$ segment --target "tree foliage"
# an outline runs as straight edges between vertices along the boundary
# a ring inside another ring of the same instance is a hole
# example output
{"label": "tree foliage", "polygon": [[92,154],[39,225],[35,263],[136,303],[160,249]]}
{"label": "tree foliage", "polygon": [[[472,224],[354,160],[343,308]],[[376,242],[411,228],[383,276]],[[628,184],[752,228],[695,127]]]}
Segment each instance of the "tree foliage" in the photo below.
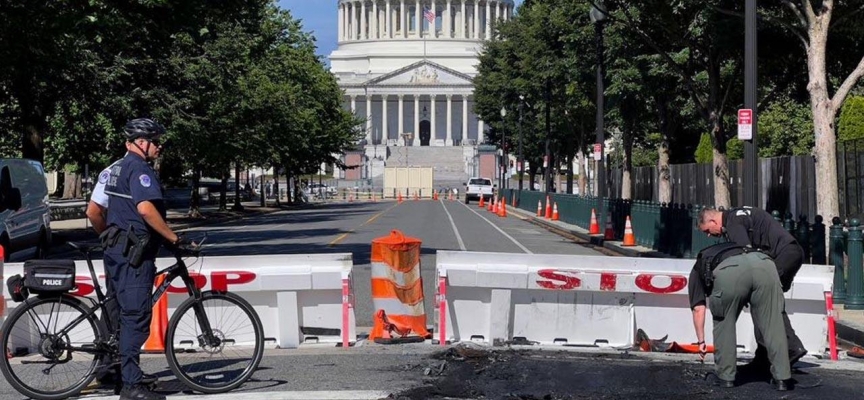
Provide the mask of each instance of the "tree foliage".
{"label": "tree foliage", "polygon": [[844,105],[841,112],[838,127],[838,134],[841,141],[855,140],[864,138],[864,97],[859,96],[855,96],[849,98]]}

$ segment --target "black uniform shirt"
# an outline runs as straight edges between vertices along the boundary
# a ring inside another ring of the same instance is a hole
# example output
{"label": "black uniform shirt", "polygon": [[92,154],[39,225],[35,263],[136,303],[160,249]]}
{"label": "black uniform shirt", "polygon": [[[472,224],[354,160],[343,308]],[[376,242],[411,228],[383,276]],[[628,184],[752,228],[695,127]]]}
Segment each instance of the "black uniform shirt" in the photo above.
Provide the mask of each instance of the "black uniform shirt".
{"label": "black uniform shirt", "polygon": [[765,211],[757,208],[744,207],[723,211],[723,226],[725,230],[724,235],[728,240],[743,246],[750,246],[755,249],[763,251],[774,259],[790,244],[797,244],[796,239],[783,228],[781,224]]}
{"label": "black uniform shirt", "polygon": [[107,224],[118,228],[127,232],[131,228],[138,232],[150,232],[152,237],[159,238],[144,220],[137,210],[137,205],[143,201],[151,201],[164,219],[166,213],[159,180],[154,170],[146,162],[143,157],[131,152],[112,166],[106,184],[105,193],[109,195],[109,205],[107,219]]}

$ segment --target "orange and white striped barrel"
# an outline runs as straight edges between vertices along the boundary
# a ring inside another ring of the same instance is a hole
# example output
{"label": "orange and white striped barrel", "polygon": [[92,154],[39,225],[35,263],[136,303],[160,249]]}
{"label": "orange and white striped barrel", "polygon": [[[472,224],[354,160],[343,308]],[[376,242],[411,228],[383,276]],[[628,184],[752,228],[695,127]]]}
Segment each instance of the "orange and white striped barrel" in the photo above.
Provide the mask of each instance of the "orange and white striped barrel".
{"label": "orange and white striped barrel", "polygon": [[[406,236],[398,230],[393,230],[389,236],[372,240],[371,269],[371,293],[375,311],[383,310],[389,323],[395,326],[397,333],[410,331],[422,337],[432,337],[426,327],[426,316],[423,303],[424,299],[420,269],[420,258],[421,240]],[[369,339],[373,340],[382,333],[373,329]]]}

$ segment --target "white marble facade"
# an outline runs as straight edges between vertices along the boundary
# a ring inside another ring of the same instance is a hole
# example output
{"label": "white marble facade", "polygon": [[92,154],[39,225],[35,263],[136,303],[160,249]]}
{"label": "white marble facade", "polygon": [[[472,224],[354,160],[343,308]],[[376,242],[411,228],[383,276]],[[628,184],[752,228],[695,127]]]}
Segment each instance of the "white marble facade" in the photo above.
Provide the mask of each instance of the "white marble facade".
{"label": "white marble facade", "polygon": [[367,1],[340,0],[337,5],[338,48],[330,55],[331,67],[345,93],[345,107],[366,120],[366,145],[402,145],[406,133],[413,135],[409,145],[453,146],[474,144],[483,141],[484,124],[474,113],[472,80],[476,73],[477,55],[482,49],[482,41],[491,37],[495,21],[510,19],[514,5],[512,0],[390,0]]}

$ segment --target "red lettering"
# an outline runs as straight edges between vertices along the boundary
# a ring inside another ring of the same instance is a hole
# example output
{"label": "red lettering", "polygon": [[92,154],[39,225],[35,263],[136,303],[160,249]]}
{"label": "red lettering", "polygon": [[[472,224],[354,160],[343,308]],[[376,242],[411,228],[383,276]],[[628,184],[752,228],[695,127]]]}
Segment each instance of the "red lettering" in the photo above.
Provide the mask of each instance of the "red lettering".
{"label": "red lettering", "polygon": [[75,280],[76,284],[76,289],[69,294],[76,296],[85,296],[89,295],[95,291],[94,286],[91,284],[92,280],[88,277],[80,276],[76,276]]}
{"label": "red lettering", "polygon": [[[195,283],[196,287],[200,289],[206,286],[207,282],[207,278],[199,273],[192,272],[188,273]],[[181,279],[179,283],[184,286],[176,287],[172,284],[167,287],[167,292],[170,293],[188,294],[187,288],[183,284]]]}
{"label": "red lettering", "polygon": [[615,291],[617,287],[617,274],[610,272],[601,272],[600,289],[602,291]]}
{"label": "red lettering", "polygon": [[[581,280],[575,276],[567,275],[570,272],[548,269],[543,270],[539,270],[538,275],[551,281],[538,280],[537,284],[543,288],[555,290],[569,290],[579,288],[581,285]],[[552,282],[554,281],[560,282],[561,283]]]}
{"label": "red lettering", "polygon": [[[658,294],[665,294],[677,292],[686,287],[687,283],[687,278],[681,275],[651,274],[641,274],[636,277],[635,283],[637,287],[647,292]],[[669,285],[665,287],[658,287],[654,285],[652,281],[655,276],[668,276],[671,280]]]}
{"label": "red lettering", "polygon": [[[229,284],[243,284],[251,282],[256,279],[256,274],[248,271],[214,271],[211,275],[211,288],[215,291],[227,291]],[[230,274],[234,278],[229,278]]]}

